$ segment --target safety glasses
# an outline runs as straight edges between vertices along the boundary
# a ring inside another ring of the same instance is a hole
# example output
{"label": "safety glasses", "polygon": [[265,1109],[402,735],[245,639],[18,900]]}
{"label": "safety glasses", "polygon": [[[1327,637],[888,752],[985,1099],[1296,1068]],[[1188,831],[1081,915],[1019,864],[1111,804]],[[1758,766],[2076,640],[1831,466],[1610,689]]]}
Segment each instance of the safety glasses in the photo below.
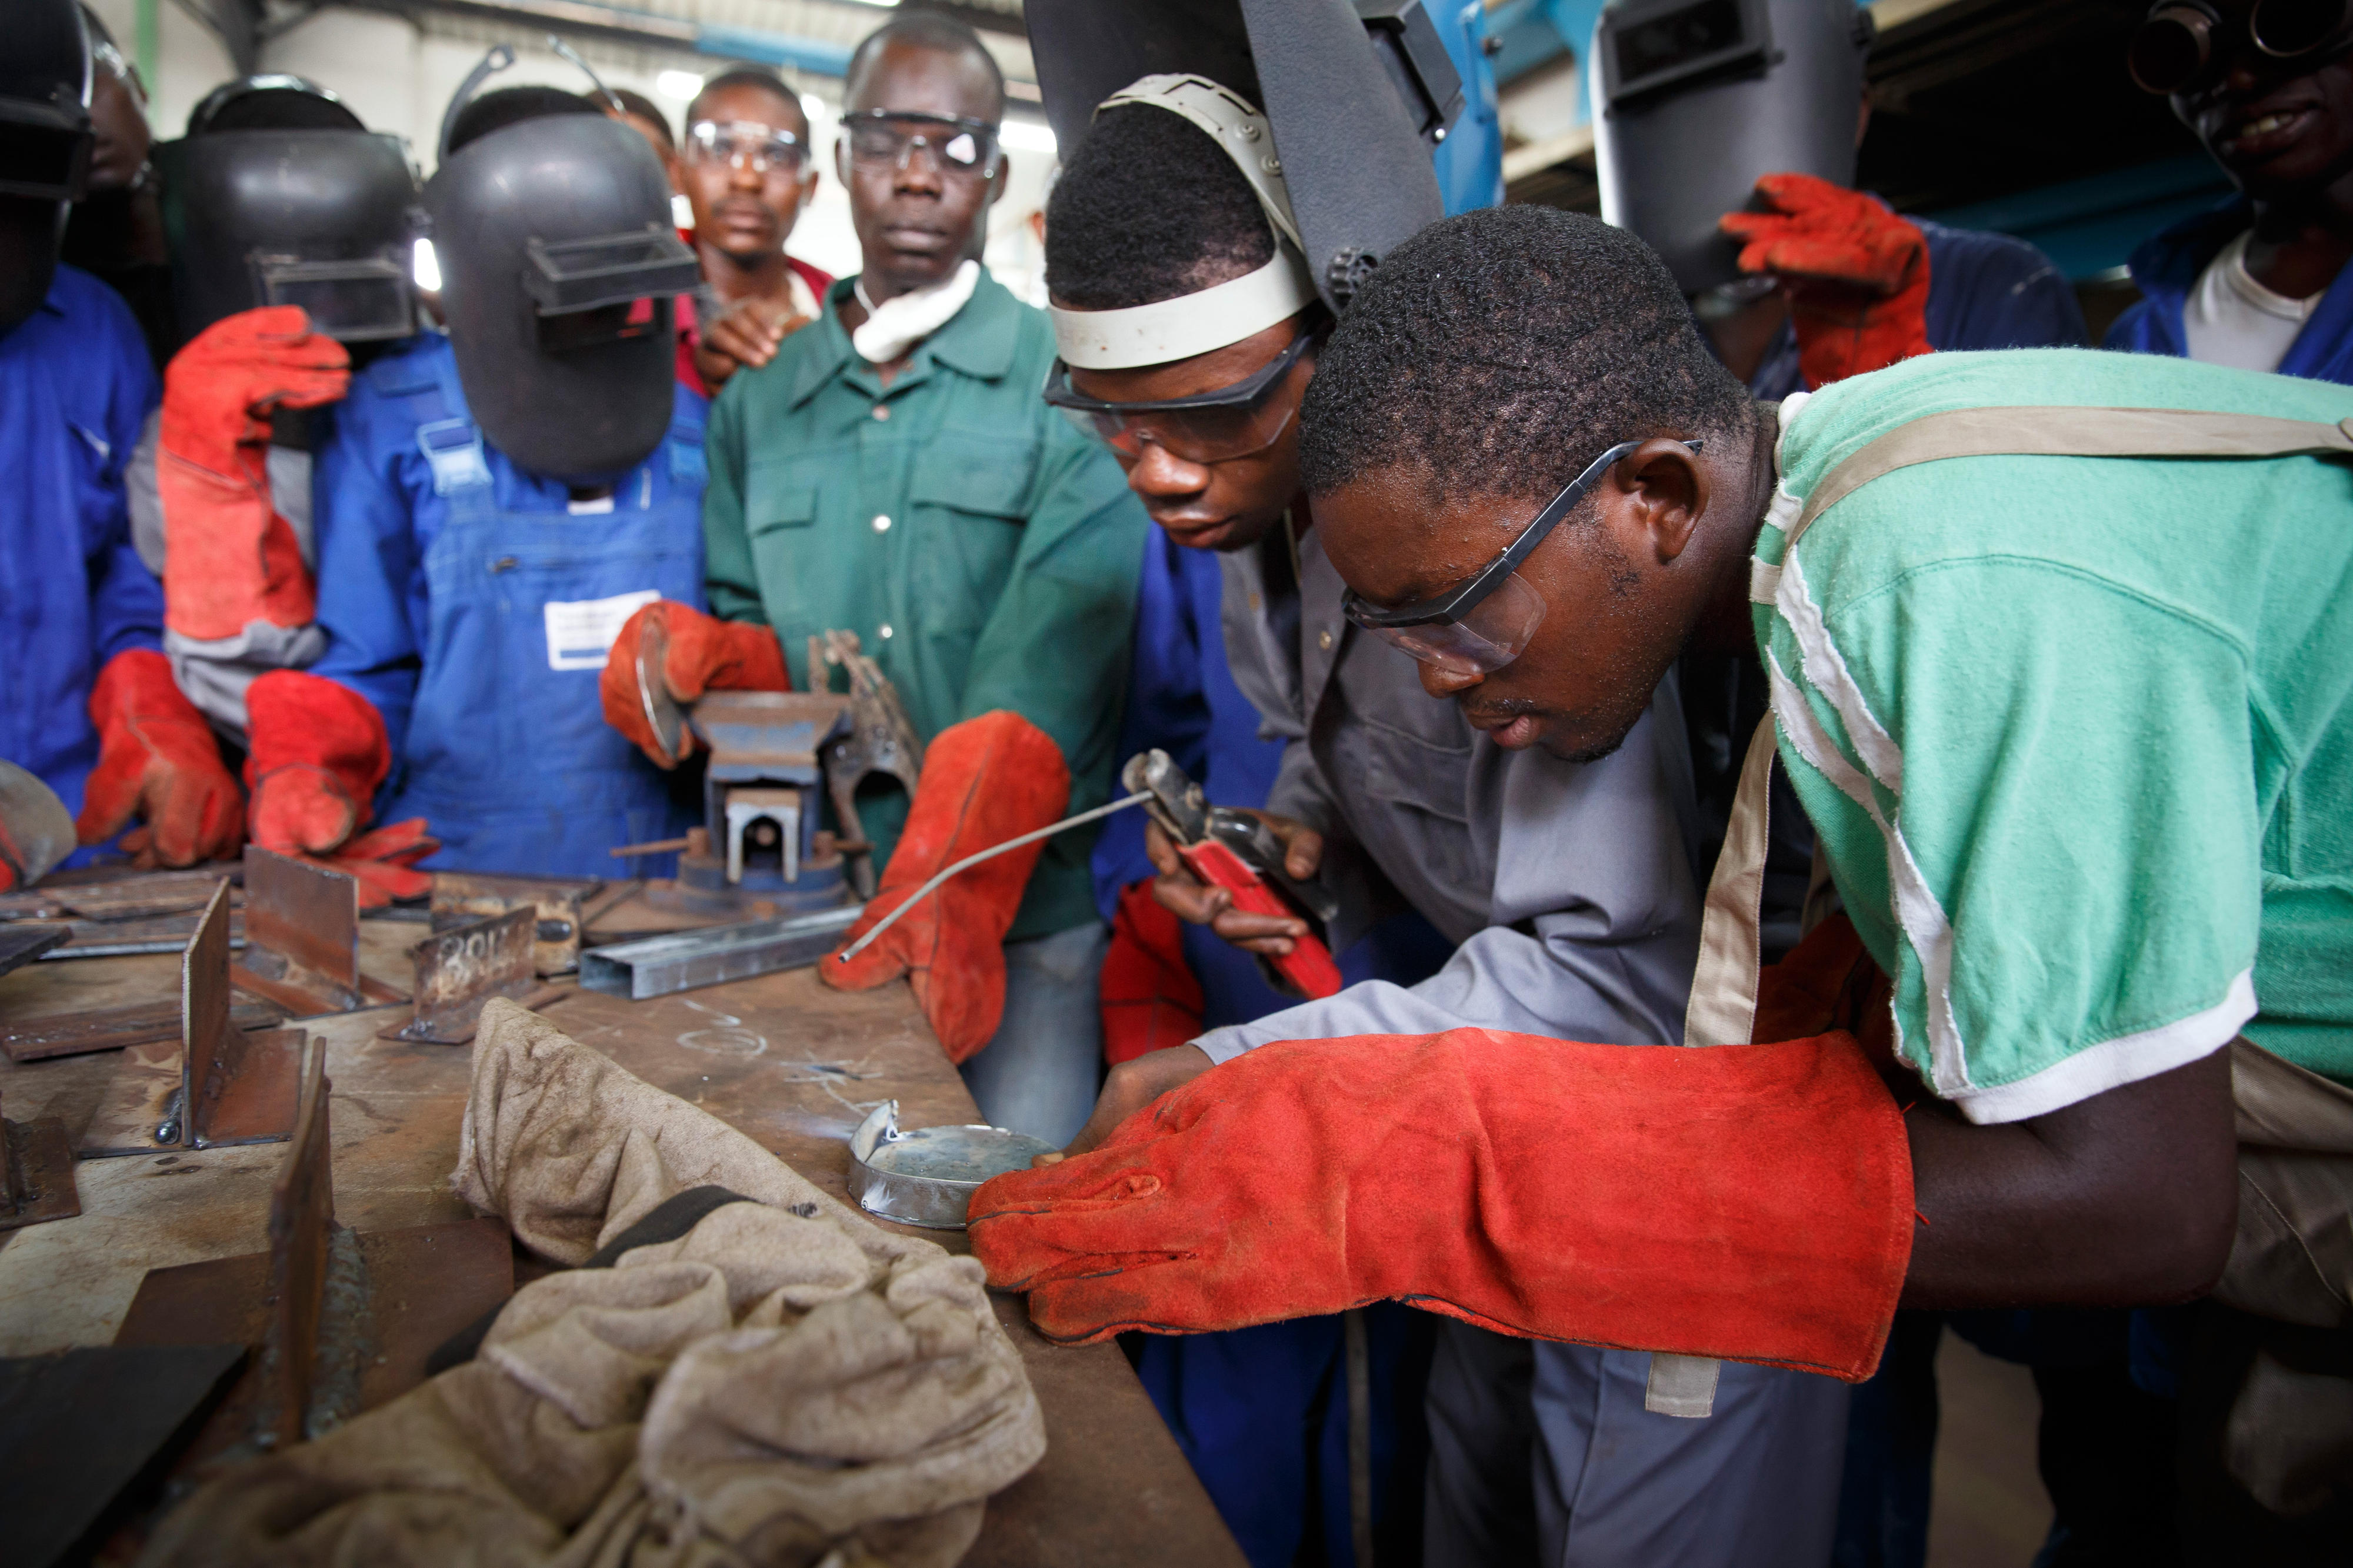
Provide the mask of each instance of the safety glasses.
{"label": "safety glasses", "polygon": [[928,151],[942,173],[985,178],[994,174],[997,151],[997,128],[978,119],[874,109],[846,115],[842,121],[851,160],[861,166],[903,169],[918,149]]}
{"label": "safety glasses", "polygon": [[[2154,7],[2137,31],[2127,51],[2127,66],[2136,83],[2149,93],[2168,95],[2186,90],[2238,52],[2231,29],[2220,12],[2209,5],[2175,3]],[[2347,0],[2258,0],[2244,17],[2245,38],[2261,55],[2289,61],[2353,44],[2353,5]]]}
{"label": "safety glasses", "polygon": [[[1350,620],[1423,662],[1452,673],[1491,673],[1509,664],[1524,651],[1544,618],[1546,607],[1541,594],[1517,574],[1519,568],[1612,466],[1644,444],[1641,439],[1617,443],[1593,461],[1550,502],[1504,551],[1469,580],[1440,595],[1391,609],[1376,606],[1351,589],[1344,593],[1343,611]],[[1680,443],[1695,453],[1704,444],[1697,438]]]}
{"label": "safety glasses", "polygon": [[806,150],[796,133],[756,122],[700,121],[689,126],[684,156],[691,164],[720,163],[758,174],[797,174],[805,163]]}
{"label": "safety glasses", "polygon": [[1099,439],[1126,457],[1140,458],[1147,441],[1190,463],[1210,464],[1266,450],[1280,437],[1296,410],[1296,400],[1277,403],[1275,395],[1319,334],[1312,331],[1299,333],[1276,358],[1241,381],[1212,392],[1177,399],[1116,403],[1088,397],[1071,386],[1067,363],[1057,358],[1049,373],[1043,397],[1084,434]]}

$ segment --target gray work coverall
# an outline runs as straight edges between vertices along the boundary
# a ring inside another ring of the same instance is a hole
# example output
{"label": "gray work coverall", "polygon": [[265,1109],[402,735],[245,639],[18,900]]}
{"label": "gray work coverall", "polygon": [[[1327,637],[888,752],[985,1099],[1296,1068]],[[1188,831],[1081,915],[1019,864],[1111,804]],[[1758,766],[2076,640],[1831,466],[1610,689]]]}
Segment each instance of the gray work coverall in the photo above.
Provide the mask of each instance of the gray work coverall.
{"label": "gray work coverall", "polygon": [[[1694,869],[1691,761],[1672,679],[1618,752],[1591,764],[1567,763],[1538,749],[1507,752],[1465,723],[1455,703],[1429,697],[1409,656],[1345,621],[1340,582],[1312,530],[1223,556],[1223,631],[1233,677],[1264,718],[1262,732],[1290,742],[1267,807],[1325,833],[1327,876],[1344,906],[1329,934],[1337,952],[1403,899],[1459,946],[1440,973],[1410,989],[1376,981],[1195,1040],[1216,1062],[1272,1041],[1480,1026],[1617,1045],[1679,1043],[1696,951],[1704,888]],[[1613,1568],[1669,1562],[1680,1568],[1819,1568],[1830,1559],[1844,1447],[1848,1387],[1828,1377],[1726,1362],[1711,1417],[1693,1420],[1645,1411],[1648,1354],[1519,1341],[1443,1319],[1428,1396],[1431,1447],[1424,1559],[1433,1568],[1486,1568],[1532,1561],[1552,1568]]]}

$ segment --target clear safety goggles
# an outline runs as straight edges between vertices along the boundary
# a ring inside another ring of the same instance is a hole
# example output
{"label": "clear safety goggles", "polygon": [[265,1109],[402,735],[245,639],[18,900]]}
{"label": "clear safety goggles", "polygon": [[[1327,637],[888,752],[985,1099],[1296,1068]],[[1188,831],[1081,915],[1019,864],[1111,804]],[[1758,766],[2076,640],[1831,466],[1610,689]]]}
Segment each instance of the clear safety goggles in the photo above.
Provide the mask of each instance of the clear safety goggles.
{"label": "clear safety goggles", "polygon": [[1043,397],[1084,434],[1102,440],[1124,457],[1140,458],[1149,442],[1190,463],[1209,464],[1262,452],[1279,439],[1296,410],[1296,399],[1278,403],[1275,395],[1319,334],[1307,331],[1297,335],[1276,358],[1239,383],[1208,393],[1176,399],[1116,403],[1088,397],[1071,386],[1068,365],[1057,358],[1050,373]]}
{"label": "clear safety goggles", "polygon": [[997,127],[978,119],[874,109],[847,115],[842,121],[851,160],[860,165],[904,169],[917,150],[928,151],[941,173],[986,177],[994,174],[998,146]]}
{"label": "clear safety goggles", "polygon": [[[1505,550],[1472,577],[1442,594],[1393,608],[1377,606],[1350,589],[1344,594],[1343,609],[1348,619],[1427,664],[1452,673],[1491,673],[1509,664],[1525,650],[1546,614],[1545,598],[1517,573],[1524,563],[1612,466],[1644,444],[1640,439],[1618,443],[1594,460],[1548,504]],[[1681,443],[1694,453],[1704,443],[1691,438]]]}
{"label": "clear safety goggles", "polygon": [[[2154,5],[2134,36],[2127,51],[2127,67],[2136,83],[2147,92],[2167,95],[2186,91],[2241,53],[2222,15],[2210,4],[2175,2]],[[2246,42],[2263,56],[2284,61],[2353,47],[2353,4],[2346,0],[2256,0],[2242,22]]]}
{"label": "clear safety goggles", "polygon": [[757,122],[698,121],[688,128],[685,155],[690,163],[720,163],[758,174],[797,174],[805,163],[807,150],[796,133]]}

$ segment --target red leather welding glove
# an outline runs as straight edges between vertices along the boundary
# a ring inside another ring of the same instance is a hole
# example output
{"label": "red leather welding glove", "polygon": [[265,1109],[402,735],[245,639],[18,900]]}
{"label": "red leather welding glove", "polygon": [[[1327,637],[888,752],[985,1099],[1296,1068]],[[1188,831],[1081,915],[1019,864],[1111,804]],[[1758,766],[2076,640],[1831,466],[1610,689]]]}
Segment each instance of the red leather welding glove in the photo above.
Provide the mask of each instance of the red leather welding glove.
{"label": "red leather welding glove", "polygon": [[611,648],[598,685],[606,721],[665,768],[692,753],[696,744],[691,729],[681,727],[678,758],[666,763],[648,721],[638,681],[638,660],[643,627],[649,621],[659,621],[670,641],[662,673],[672,696],[681,704],[690,704],[710,690],[789,691],[789,673],[775,632],[766,626],[719,619],[676,602],[662,600],[640,608],[625,623]]}
{"label": "red leather welding glove", "polygon": [[104,666],[91,689],[89,710],[100,734],[100,760],[87,780],[76,836],[85,845],[101,843],[121,833],[136,815],[145,825],[125,837],[123,846],[138,867],[184,866],[236,854],[244,837],[244,804],[235,780],[223,762],[210,724],[178,689],[164,654],[133,648],[118,654]]}
{"label": "red leather welding glove", "polygon": [[1925,311],[1930,283],[1930,264],[1924,232],[1872,197],[1807,174],[1778,174],[1763,176],[1755,187],[1767,211],[1728,213],[1719,222],[1723,231],[1744,242],[1737,263],[1744,271],[1778,275],[1788,296],[1803,374],[1814,388],[1933,352],[1925,331]]}
{"label": "red leather welding glove", "polygon": [[416,868],[416,863],[439,850],[440,841],[431,836],[426,817],[413,817],[350,837],[332,857],[297,856],[309,863],[353,876],[357,883],[360,907],[366,909],[386,907],[396,900],[418,898],[431,892],[432,874]]}
{"label": "red leather welding glove", "polygon": [[274,670],[257,678],[247,689],[249,748],[245,775],[251,789],[250,820],[253,842],[276,853],[329,855],[338,851],[372,816],[372,797],[389,772],[392,752],[384,721],[367,699],[331,679],[300,671]]}
{"label": "red leather welding glove", "polygon": [[315,617],[314,583],[303,564],[295,533],[272,503],[266,463],[270,413],[279,407],[312,407],[343,398],[349,384],[348,355],[339,342],[311,331],[306,313],[295,306],[254,309],[216,321],[176,354],[166,368],[157,471],[165,532],[166,625],[176,633],[203,641],[232,637],[255,620],[283,627],[307,625]]}
{"label": "red leather welding glove", "polygon": [[[925,747],[918,787],[876,893],[843,942],[852,942],[937,872],[955,861],[1055,822],[1068,806],[1070,773],[1055,742],[1019,714],[1000,709],[949,726]],[[947,881],[846,965],[829,957],[818,966],[820,977],[839,989],[864,991],[907,973],[933,1030],[952,1060],[960,1064],[989,1043],[1002,1016],[1006,983],[1002,944],[1046,841],[1042,839],[976,866]]]}
{"label": "red leather welding glove", "polygon": [[1240,1327],[1396,1299],[1511,1335],[1786,1365],[1859,1382],[1875,1369],[1908,1262],[1914,1215],[1908,1148],[1896,1104],[1851,1037],[1840,1033],[1768,1045],[1626,1047],[1468,1028],[1424,1037],[1377,1036],[1271,1044],[1198,1076],[1130,1119],[1093,1152],[990,1180],[973,1196],[969,1236],[995,1286],[1029,1291],[1031,1320],[1050,1340],[1088,1342],[1131,1328],[1177,1333]]}
{"label": "red leather welding glove", "polygon": [[1150,879],[1125,886],[1116,906],[1109,946],[1100,972],[1100,1005],[1105,1061],[1113,1067],[1156,1049],[1185,1044],[1202,1033],[1205,1001],[1202,985],[1190,970],[1182,950],[1181,921],[1154,900]]}

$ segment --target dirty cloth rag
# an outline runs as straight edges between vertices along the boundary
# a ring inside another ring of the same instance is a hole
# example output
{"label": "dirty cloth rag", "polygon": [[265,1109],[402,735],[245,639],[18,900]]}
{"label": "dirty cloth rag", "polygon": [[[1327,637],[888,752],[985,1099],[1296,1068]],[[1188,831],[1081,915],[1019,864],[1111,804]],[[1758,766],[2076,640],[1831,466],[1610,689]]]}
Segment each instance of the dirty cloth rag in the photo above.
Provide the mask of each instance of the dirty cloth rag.
{"label": "dirty cloth rag", "polygon": [[515,1293],[471,1360],[318,1439],[225,1474],[165,1518],[142,1561],[148,1564],[471,1564],[650,1568],[754,1564],[809,1568],[827,1558],[900,1568],[948,1568],[976,1537],[986,1499],[1029,1469],[1045,1451],[1041,1415],[1015,1349],[990,1310],[978,1263],[874,1226],[716,1118],[646,1083],[502,999],[484,1007],[454,1185],[474,1205],[501,1215],[533,1251],[575,1266],[679,1191],[714,1184],[747,1198],[710,1211],[680,1238],[623,1251],[613,1268],[557,1272]]}

